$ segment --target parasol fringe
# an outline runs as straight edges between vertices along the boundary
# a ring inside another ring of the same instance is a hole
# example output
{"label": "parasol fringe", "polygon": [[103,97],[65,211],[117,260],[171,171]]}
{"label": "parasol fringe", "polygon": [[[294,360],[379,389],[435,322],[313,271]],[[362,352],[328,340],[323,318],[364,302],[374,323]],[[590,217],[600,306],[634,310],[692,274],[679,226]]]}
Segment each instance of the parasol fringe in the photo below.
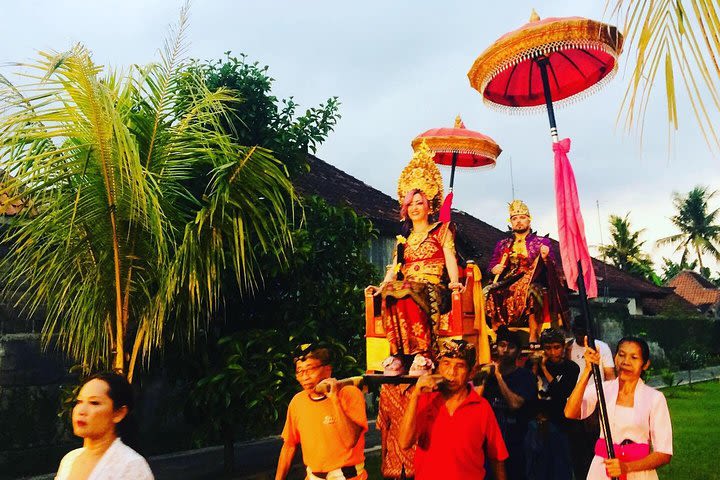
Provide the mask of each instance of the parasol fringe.
{"label": "parasol fringe", "polygon": [[[595,94],[614,78],[617,72],[617,68],[613,68],[607,75],[592,86],[576,94],[557,101],[553,100],[553,108],[561,108],[576,103]],[[533,106],[511,106],[499,104],[491,101],[483,96],[484,103],[490,108],[494,110],[513,115],[529,115],[546,112],[547,108],[545,104]]]}
{"label": "parasol fringe", "polygon": [[610,55],[615,59],[613,73],[617,68],[617,64],[618,54],[613,48],[604,43],[600,42],[564,41],[558,41],[540,46],[532,47],[515,56],[508,58],[497,67],[491,71],[482,81],[478,90],[483,92],[492,78],[522,62],[552,53],[568,49],[585,49],[602,51]]}

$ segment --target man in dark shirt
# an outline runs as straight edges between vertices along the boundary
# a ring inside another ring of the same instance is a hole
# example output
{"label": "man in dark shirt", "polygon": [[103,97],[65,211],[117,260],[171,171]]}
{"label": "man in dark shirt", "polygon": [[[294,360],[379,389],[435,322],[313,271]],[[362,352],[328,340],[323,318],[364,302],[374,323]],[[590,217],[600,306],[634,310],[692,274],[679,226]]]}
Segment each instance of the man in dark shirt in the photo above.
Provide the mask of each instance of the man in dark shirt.
{"label": "man in dark shirt", "polygon": [[522,480],[526,479],[525,466],[524,441],[527,431],[529,417],[528,413],[533,401],[537,398],[537,390],[536,379],[528,369],[518,368],[517,363],[521,345],[519,335],[505,326],[499,326],[497,333],[496,343],[497,347],[497,361],[494,366],[494,373],[479,390],[490,403],[498,421],[510,457],[505,463],[508,480]]}
{"label": "man in dark shirt", "polygon": [[565,359],[565,336],[559,329],[546,329],[541,335],[542,355],[535,367],[540,389],[535,408],[535,419],[530,422],[526,439],[527,475],[528,480],[570,480],[573,476],[567,437],[567,421],[564,415],[565,404],[577,381],[580,368],[573,362]]}

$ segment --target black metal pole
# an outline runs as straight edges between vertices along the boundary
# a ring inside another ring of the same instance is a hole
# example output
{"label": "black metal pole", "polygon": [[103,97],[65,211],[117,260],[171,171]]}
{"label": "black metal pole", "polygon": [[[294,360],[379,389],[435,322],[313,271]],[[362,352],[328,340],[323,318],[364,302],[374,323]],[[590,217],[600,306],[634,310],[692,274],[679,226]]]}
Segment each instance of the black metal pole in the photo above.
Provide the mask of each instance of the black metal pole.
{"label": "black metal pole", "polygon": [[451,174],[450,178],[449,187],[450,191],[454,191],[453,190],[455,171],[457,163],[458,153],[457,151],[453,151],[451,166]]}
{"label": "black metal pole", "polygon": [[[608,458],[615,458],[615,455],[604,393],[602,389],[602,382],[600,374],[600,369],[598,365],[593,364],[592,368],[594,383],[598,400],[599,414],[604,434]],[[550,132],[553,142],[559,141],[547,69],[548,61],[547,57],[542,56],[536,59],[540,72],[543,85],[543,89],[548,115],[550,126]],[[588,344],[591,348],[595,348],[595,343],[593,334],[594,330],[589,307],[581,261],[578,261],[578,276],[577,281],[581,307],[582,315],[585,320],[588,334]]]}
{"label": "black metal pole", "polygon": [[543,85],[543,89],[550,126],[550,132],[553,142],[557,142],[559,138],[557,133],[557,129],[549,81],[547,69],[547,65],[548,61],[547,57],[542,56],[535,61],[539,67]]}

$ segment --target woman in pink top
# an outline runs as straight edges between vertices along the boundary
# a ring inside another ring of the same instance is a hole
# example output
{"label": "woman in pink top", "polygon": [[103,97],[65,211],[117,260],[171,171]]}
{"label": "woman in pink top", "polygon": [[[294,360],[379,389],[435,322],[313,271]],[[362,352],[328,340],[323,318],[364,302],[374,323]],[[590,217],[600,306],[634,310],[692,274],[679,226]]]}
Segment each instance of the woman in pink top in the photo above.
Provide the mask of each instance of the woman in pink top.
{"label": "woman in pink top", "polygon": [[[636,337],[625,337],[619,341],[615,361],[618,375],[615,380],[603,382],[602,387],[604,392],[616,458],[608,460],[603,433],[595,446],[595,454],[587,478],[589,480],[604,480],[614,477],[629,480],[658,480],[656,469],[670,462],[672,455],[672,429],[666,401],[662,393],[646,385],[640,375],[650,366],[648,345],[644,340]],[[565,409],[566,417],[574,419],[587,418],[594,410],[597,403],[597,395],[594,388],[587,388],[593,363],[599,364],[600,356],[597,351],[586,346],[585,367],[574,390],[568,399]]]}

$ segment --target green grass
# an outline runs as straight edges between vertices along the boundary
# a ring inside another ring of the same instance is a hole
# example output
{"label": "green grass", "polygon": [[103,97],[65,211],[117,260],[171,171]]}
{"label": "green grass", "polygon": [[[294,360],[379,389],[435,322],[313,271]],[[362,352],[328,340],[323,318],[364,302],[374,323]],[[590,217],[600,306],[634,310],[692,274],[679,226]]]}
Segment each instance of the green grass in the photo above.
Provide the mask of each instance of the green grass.
{"label": "green grass", "polygon": [[691,389],[685,386],[662,390],[668,401],[673,428],[673,443],[674,455],[670,464],[658,470],[660,480],[720,480],[720,470],[717,465],[717,446],[720,439],[720,384],[717,380],[693,385]]}

